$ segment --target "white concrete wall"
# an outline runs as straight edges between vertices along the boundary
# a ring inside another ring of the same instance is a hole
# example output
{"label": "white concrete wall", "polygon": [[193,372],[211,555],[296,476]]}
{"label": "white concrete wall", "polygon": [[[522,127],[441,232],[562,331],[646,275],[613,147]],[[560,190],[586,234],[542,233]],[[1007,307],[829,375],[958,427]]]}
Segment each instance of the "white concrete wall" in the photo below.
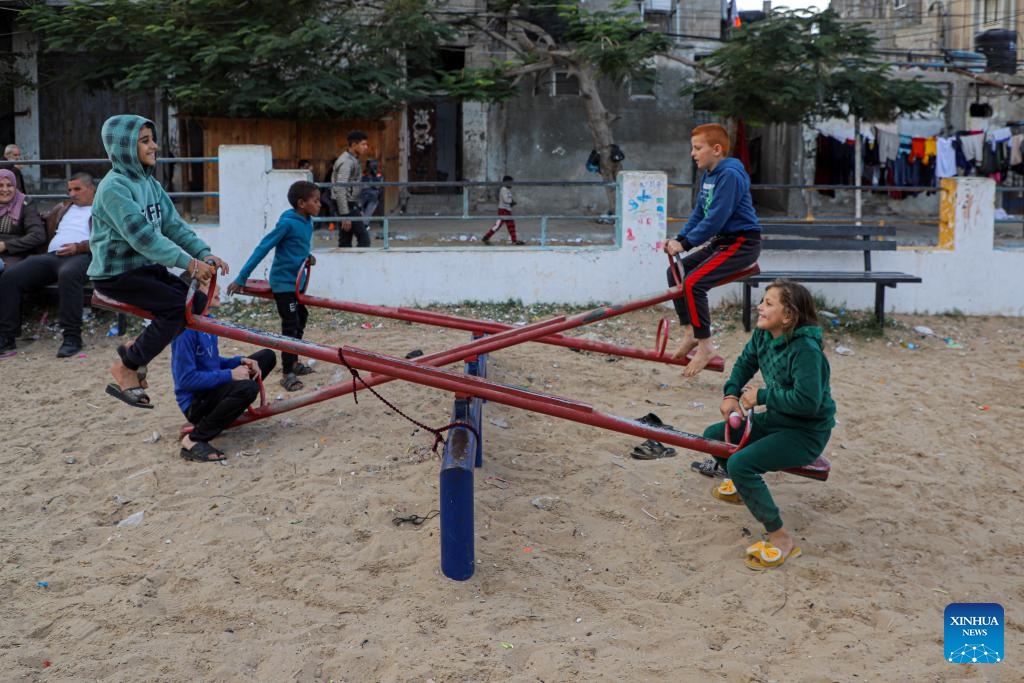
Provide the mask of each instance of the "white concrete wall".
{"label": "white concrete wall", "polygon": [[[667,259],[660,249],[666,233],[666,179],[663,173],[627,172],[619,176],[619,246],[582,248],[472,247],[361,249],[318,251],[310,294],[372,304],[404,306],[472,301],[586,304],[598,302],[620,302],[664,291]],[[946,312],[957,309],[966,314],[1024,315],[1024,250],[993,251],[994,181],[978,178],[955,178],[944,209],[951,217],[943,246],[873,253],[873,269],[908,272],[923,277],[923,283],[902,285],[887,292],[886,312]],[[201,230],[201,235],[236,271],[287,206],[286,192],[291,183],[310,177],[303,171],[272,170],[270,148],[260,146],[222,146],[219,151],[221,226]],[[765,252],[759,261],[763,269],[861,269],[862,253]],[[865,310],[873,307],[873,285],[823,285],[813,287],[831,300]],[[712,291],[713,304],[726,297],[739,298],[740,285],[729,285]],[[252,273],[255,278],[268,276],[270,256]]]}

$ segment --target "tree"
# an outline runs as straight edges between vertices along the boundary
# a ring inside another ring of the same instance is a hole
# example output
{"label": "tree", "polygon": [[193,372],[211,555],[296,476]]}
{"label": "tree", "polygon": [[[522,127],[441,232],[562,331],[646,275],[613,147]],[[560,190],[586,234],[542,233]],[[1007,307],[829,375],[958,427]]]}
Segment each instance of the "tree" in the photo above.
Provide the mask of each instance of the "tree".
{"label": "tree", "polygon": [[[455,11],[429,0],[281,0],[275,3],[229,0],[74,0],[65,8],[38,3],[23,11],[20,18],[42,34],[44,50],[87,54],[74,71],[60,75],[80,82],[110,84],[130,92],[161,88],[169,102],[190,115],[305,118],[364,117],[393,110],[411,100],[447,95],[469,100],[500,101],[514,96],[523,80],[554,69],[565,70],[578,80],[594,147],[601,153],[601,176],[613,182],[620,165],[611,159],[612,123],[617,117],[602,103],[600,81],[619,83],[628,78],[649,78],[650,59],[671,49],[665,35],[647,30],[635,9],[623,0],[607,10],[591,11],[569,1],[554,5],[498,0],[484,13]],[[507,57],[482,67],[444,70],[437,56],[440,49],[461,34],[492,40],[507,51]]]}
{"label": "tree", "polygon": [[[600,172],[604,181],[613,182],[622,165],[611,158],[611,146],[614,141],[611,125],[618,117],[605,106],[600,90],[601,82],[619,84],[630,78],[647,79],[651,77],[650,65],[654,57],[668,53],[672,46],[664,34],[648,30],[636,11],[627,1],[617,1],[607,10],[588,10],[581,3],[561,2],[554,5],[501,0],[493,4],[491,13],[465,16],[460,23],[487,37],[507,50],[507,58],[494,63],[490,69],[467,71],[461,85],[449,84],[449,91],[466,99],[493,99],[488,89],[473,88],[473,81],[495,82],[508,89],[510,80],[513,87],[529,76],[538,76],[556,69],[565,71],[577,79],[594,148],[601,155]],[[609,211],[614,213],[614,189],[608,188]]]}
{"label": "tree", "polygon": [[868,121],[892,120],[900,115],[923,111],[942,99],[942,92],[921,82],[894,78],[892,68],[874,55],[875,40],[867,24],[842,22],[832,9],[818,13],[797,10],[773,13],[764,21],[748,24],[737,31],[731,40],[701,62],[710,77],[685,87],[681,94],[692,94],[701,101],[701,107],[735,118],[742,118],[756,124],[781,123],[807,123],[816,119],[851,116]]}
{"label": "tree", "polygon": [[280,0],[273,2],[226,0],[73,0],[66,8],[37,3],[22,11],[20,19],[42,34],[43,50],[86,54],[71,71],[51,76],[89,84],[111,85],[126,91],[149,92],[158,87],[170,102],[187,114],[241,117],[281,117],[307,119],[371,116],[393,110],[409,99],[441,90],[441,81],[459,83],[458,73],[445,73],[434,66],[437,48],[456,35],[451,23],[435,15],[437,6],[425,0],[386,0],[375,8],[353,0]]}

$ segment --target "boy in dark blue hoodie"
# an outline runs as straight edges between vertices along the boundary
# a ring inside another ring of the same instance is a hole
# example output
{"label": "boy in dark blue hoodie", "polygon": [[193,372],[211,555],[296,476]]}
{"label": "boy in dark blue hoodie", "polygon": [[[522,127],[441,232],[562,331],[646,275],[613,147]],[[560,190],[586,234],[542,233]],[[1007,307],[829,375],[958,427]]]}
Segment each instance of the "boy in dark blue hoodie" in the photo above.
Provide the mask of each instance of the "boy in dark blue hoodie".
{"label": "boy in dark blue hoodie", "polygon": [[[240,292],[254,269],[273,248],[274,254],[269,277],[269,282],[282,322],[282,335],[302,340],[308,316],[307,308],[297,301],[296,282],[307,258],[312,266],[316,262],[312,252],[313,224],[311,218],[319,213],[321,202],[319,189],[310,181],[297,181],[288,189],[289,204],[293,207],[282,214],[273,230],[262,239],[235,279],[226,289],[229,295]],[[298,361],[298,355],[282,352],[282,385],[289,392],[303,389],[303,384],[297,377],[312,373],[312,368]],[[303,280],[300,288],[304,290],[306,284]]]}
{"label": "boy in dark blue hoodie", "polygon": [[[209,442],[234,422],[260,393],[258,378],[265,378],[273,369],[276,363],[275,353],[269,349],[262,349],[249,356],[221,357],[219,353],[218,336],[191,329],[186,329],[172,341],[172,360],[171,367],[177,402],[188,421],[194,425],[193,431],[182,438],[180,454],[184,459],[197,462],[216,462],[227,459],[225,454]],[[210,298],[210,308],[219,306],[219,287]]]}
{"label": "boy in dark blue hoodie", "polygon": [[[676,238],[667,241],[663,250],[671,256],[687,251],[694,250],[682,259],[684,296],[672,300],[684,332],[683,342],[672,356],[680,360],[697,349],[682,373],[687,378],[699,373],[715,355],[711,339],[711,327],[708,291],[756,262],[761,249],[761,228],[752,204],[749,178],[741,162],[729,156],[729,137],[723,126],[716,124],[704,124],[693,129],[691,139],[691,156],[703,173],[695,207],[689,219]],[[668,272],[668,284],[674,287],[676,283],[672,266]]]}

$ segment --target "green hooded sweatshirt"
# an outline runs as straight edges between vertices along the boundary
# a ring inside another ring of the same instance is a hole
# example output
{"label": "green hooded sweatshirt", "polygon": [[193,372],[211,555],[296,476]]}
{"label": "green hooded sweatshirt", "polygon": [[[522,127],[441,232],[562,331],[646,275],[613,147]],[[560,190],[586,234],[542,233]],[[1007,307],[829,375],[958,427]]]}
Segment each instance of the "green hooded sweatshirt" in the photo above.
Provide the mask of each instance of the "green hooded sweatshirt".
{"label": "green hooded sweatshirt", "polygon": [[814,324],[795,329],[788,337],[784,335],[774,339],[767,331],[756,329],[737,360],[723,390],[726,395],[738,396],[759,369],[765,384],[757,393],[758,404],[767,406],[767,412],[755,415],[758,424],[768,429],[777,428],[825,431],[834,427],[835,404],[830,393],[830,366],[823,352],[822,329]]}
{"label": "green hooded sweatshirt", "polygon": [[179,216],[169,197],[153,176],[155,167],[143,165],[138,158],[138,138],[143,127],[148,125],[155,131],[151,121],[136,115],[116,115],[109,118],[102,127],[102,140],[113,168],[99,183],[92,207],[92,228],[90,238],[92,258],[87,275],[93,279],[108,279],[134,269],[155,263],[170,267],[187,268],[192,258],[203,259],[211,253],[210,249]]}

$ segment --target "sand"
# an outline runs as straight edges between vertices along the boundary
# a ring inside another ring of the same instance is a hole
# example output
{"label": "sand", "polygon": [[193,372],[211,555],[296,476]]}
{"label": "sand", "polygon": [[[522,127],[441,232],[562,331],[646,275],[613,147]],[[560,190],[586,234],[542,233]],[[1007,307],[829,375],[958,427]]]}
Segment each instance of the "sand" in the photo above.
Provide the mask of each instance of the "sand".
{"label": "sand", "polygon": [[[430,451],[431,438],[366,392],[228,431],[214,443],[230,453],[229,466],[188,463],[178,457],[177,430],[184,421],[173,400],[167,352],[150,369],[154,411],[132,409],[103,394],[117,339],[103,336],[108,317],[95,321],[82,357],[60,361],[51,329],[0,363],[4,384],[0,548],[0,679],[7,681],[1022,681],[1021,605],[1024,601],[1022,467],[1024,319],[895,316],[898,326],[882,335],[828,334],[839,424],[826,451],[834,470],[826,483],[780,473],[766,477],[805,554],[778,570],[754,574],[743,565],[743,550],[763,532],[745,508],[721,504],[708,495],[713,481],[690,470],[696,452],[652,462],[627,457],[640,439],[490,403],[485,408],[485,466],[476,472],[476,573],[465,583],[441,575],[437,517],[417,526],[391,523],[396,516],[425,515],[438,507],[438,461]],[[723,375],[707,372],[685,381],[674,367],[529,344],[491,354],[490,378],[588,402],[600,410],[635,419],[651,411],[678,429],[699,433],[716,417]],[[319,315],[306,334],[310,340],[363,347],[400,356],[417,347],[428,353],[468,341],[467,333],[365,318]],[[950,602],[999,602],[1006,608],[1006,661],[997,665],[952,665],[943,660],[943,610]],[[425,424],[441,426],[450,420],[451,395],[395,381],[379,389],[399,409]],[[584,329],[595,338],[651,348],[661,310],[648,309]],[[733,314],[715,337],[725,358],[734,358],[747,338]],[[266,304],[245,322],[273,330],[277,319]],[[339,381],[347,376],[321,362],[311,384]],[[222,354],[249,352],[251,348],[225,339]],[[272,399],[281,394],[276,371],[268,384]],[[912,328],[924,325],[936,335],[922,338]],[[141,512],[136,526],[117,524]]]}

